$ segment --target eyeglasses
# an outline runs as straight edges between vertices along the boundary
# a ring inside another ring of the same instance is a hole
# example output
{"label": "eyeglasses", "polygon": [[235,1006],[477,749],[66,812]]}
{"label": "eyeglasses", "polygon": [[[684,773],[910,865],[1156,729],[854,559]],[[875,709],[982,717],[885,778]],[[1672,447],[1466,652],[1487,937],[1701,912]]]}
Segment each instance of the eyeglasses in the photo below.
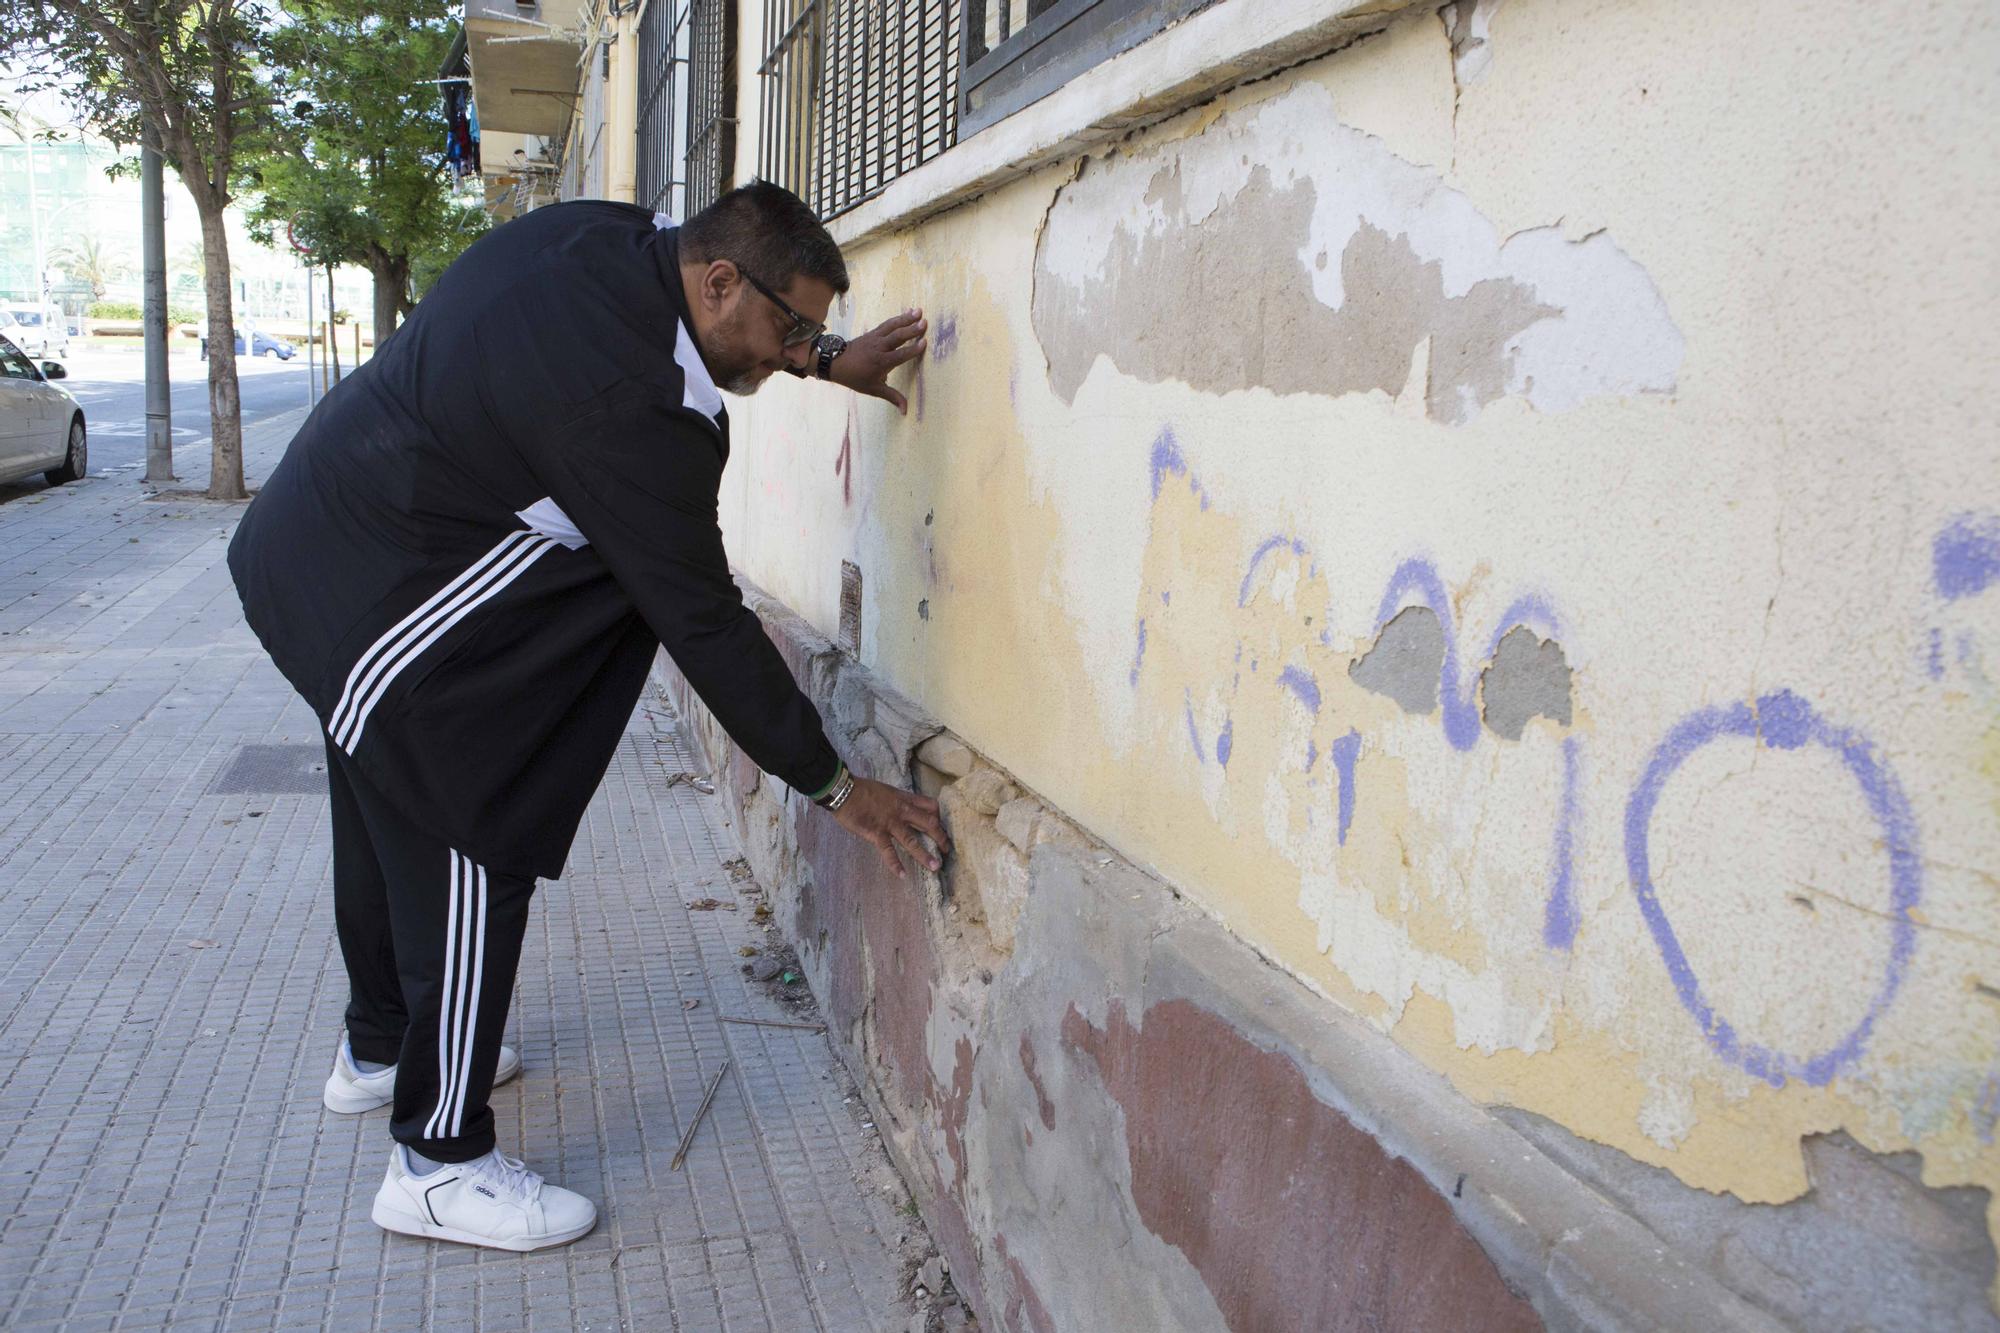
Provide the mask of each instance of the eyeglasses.
{"label": "eyeglasses", "polygon": [[782,338],[782,346],[795,347],[809,343],[826,330],[823,322],[811,320],[792,308],[769,287],[738,263],[737,268],[741,275],[791,320],[791,326]]}

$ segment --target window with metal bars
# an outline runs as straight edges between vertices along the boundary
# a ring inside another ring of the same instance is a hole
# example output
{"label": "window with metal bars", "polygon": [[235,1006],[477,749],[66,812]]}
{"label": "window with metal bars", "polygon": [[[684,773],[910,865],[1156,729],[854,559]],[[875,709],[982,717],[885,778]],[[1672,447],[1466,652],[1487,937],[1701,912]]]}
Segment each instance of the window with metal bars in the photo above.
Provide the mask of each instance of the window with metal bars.
{"label": "window with metal bars", "polygon": [[637,126],[637,201],[682,222],[730,187],[735,148],[734,130],[736,17],[734,0],[652,0],[641,17],[638,37],[640,69]]}
{"label": "window with metal bars", "polygon": [[823,219],[839,215],[868,200],[898,176],[945,151],[957,140],[961,0],[765,0],[765,57],[758,71],[763,83],[760,173],[803,197]]}
{"label": "window with metal bars", "polygon": [[964,0],[966,15],[959,132],[967,137],[1053,92],[1090,67],[1136,45],[1216,0]]}

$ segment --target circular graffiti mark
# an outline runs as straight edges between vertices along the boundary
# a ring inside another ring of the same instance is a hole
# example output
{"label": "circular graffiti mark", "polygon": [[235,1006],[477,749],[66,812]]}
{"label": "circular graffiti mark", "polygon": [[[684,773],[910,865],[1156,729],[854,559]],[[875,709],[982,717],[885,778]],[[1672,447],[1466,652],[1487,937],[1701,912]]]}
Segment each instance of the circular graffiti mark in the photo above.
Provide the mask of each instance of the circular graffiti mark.
{"label": "circular graffiti mark", "polygon": [[[1679,722],[1656,747],[1627,805],[1625,838],[1628,873],[1641,910],[1683,1005],[1700,1025],[1709,1044],[1724,1059],[1773,1086],[1782,1086],[1789,1076],[1813,1086],[1825,1086],[1838,1070],[1858,1057],[1875,1024],[1899,990],[1916,940],[1912,913],[1922,892],[1914,819],[1898,782],[1871,742],[1855,732],[1826,723],[1805,700],[1787,689],[1757,698],[1754,706],[1742,703],[1702,710]],[[1859,1022],[1830,1048],[1804,1059],[1745,1040],[1708,1002],[1660,902],[1650,875],[1649,826],[1656,804],[1668,780],[1695,751],[1725,736],[1749,738],[1774,749],[1797,749],[1811,742],[1837,755],[1857,782],[1878,825],[1890,863],[1890,951],[1885,979]]]}

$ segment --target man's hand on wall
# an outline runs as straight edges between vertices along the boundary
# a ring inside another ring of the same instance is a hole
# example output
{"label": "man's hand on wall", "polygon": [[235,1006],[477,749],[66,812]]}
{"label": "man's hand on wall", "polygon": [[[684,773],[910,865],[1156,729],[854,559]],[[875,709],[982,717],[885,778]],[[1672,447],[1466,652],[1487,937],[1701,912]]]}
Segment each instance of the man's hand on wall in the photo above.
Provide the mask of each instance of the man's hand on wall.
{"label": "man's hand on wall", "polygon": [[[844,828],[876,847],[886,867],[900,879],[907,875],[895,852],[898,847],[907,852],[913,860],[935,872],[941,865],[941,856],[950,850],[937,801],[856,775],[853,792],[833,816]],[[932,852],[921,839],[927,835],[938,851]]]}
{"label": "man's hand on wall", "polygon": [[887,320],[867,333],[850,340],[846,348],[832,363],[829,379],[856,392],[880,398],[894,405],[900,413],[907,413],[907,402],[903,394],[887,384],[887,377],[893,370],[923,355],[927,323],[920,309],[914,309]]}

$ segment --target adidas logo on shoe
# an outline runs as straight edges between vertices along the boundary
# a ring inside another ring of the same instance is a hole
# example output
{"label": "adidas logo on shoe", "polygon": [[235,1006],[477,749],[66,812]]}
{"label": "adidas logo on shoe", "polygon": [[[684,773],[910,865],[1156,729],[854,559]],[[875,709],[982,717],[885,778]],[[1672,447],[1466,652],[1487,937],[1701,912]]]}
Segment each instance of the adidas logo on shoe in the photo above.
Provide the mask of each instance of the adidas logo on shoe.
{"label": "adidas logo on shoe", "polygon": [[444,1166],[424,1176],[412,1173],[407,1148],[399,1144],[393,1149],[389,1168],[372,1207],[371,1218],[386,1231],[519,1252],[561,1245],[582,1237],[595,1226],[596,1206],[584,1196],[548,1183],[520,1161],[493,1151],[474,1161]]}

